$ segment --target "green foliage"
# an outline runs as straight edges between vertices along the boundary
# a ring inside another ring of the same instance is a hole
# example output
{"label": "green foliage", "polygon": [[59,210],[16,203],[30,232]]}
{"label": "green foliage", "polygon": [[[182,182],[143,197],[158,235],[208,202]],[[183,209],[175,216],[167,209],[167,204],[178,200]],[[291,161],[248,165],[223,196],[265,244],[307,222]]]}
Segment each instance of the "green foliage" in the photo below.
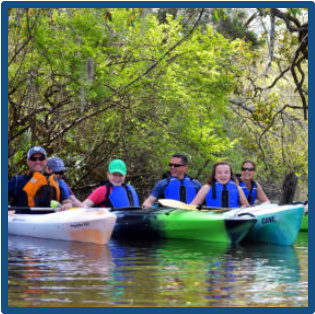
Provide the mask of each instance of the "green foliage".
{"label": "green foliage", "polygon": [[[247,154],[260,156],[256,133],[250,128],[243,129],[239,127],[238,116],[229,108],[229,100],[235,91],[242,92],[249,66],[258,61],[258,57],[247,40],[254,42],[249,33],[244,33],[238,20],[231,19],[224,9],[213,9],[214,20],[223,21],[236,35],[226,37],[208,25],[198,26],[188,33],[193,26],[182,23],[183,16],[165,14],[163,23],[154,13],[144,13],[143,9],[60,9],[12,9],[9,22],[9,150],[12,154],[9,166],[10,174],[19,172],[24,167],[26,152],[30,145],[38,144],[43,145],[51,155],[58,155],[64,159],[69,169],[69,179],[76,188],[96,184],[104,178],[108,162],[115,157],[125,159],[128,166],[128,178],[141,192],[141,197],[145,196],[165,169],[170,155],[177,152],[187,153],[191,160],[190,174],[204,181],[210,172],[211,164],[220,159],[229,159],[236,168]],[[267,126],[271,123],[278,101],[277,93],[271,94],[254,103],[251,116],[255,122]],[[294,167],[305,166],[305,151],[301,152],[292,148],[287,154],[299,160]],[[274,148],[268,142],[268,154],[272,155]],[[287,49],[287,43],[282,41],[283,49]],[[280,161],[280,155],[271,160]]]}

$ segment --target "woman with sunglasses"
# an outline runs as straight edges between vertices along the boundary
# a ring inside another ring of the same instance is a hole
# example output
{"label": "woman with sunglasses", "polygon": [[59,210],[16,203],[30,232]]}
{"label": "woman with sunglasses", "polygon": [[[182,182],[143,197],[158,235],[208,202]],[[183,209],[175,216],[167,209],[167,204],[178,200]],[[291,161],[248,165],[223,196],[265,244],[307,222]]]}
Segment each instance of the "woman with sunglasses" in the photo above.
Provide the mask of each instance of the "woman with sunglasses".
{"label": "woman with sunglasses", "polygon": [[229,208],[248,207],[249,204],[233,173],[232,169],[229,163],[224,161],[221,161],[214,164],[212,172],[207,183],[203,185],[194,199],[191,203],[195,205],[200,205],[204,204],[209,207]]}
{"label": "woman with sunglasses", "polygon": [[263,190],[261,186],[258,182],[253,180],[253,178],[256,173],[256,167],[255,163],[251,160],[246,160],[242,163],[241,174],[239,180],[240,187],[242,188],[245,195],[250,205],[254,205],[254,204],[257,198],[258,199],[260,203],[270,203],[269,199],[268,198]]}

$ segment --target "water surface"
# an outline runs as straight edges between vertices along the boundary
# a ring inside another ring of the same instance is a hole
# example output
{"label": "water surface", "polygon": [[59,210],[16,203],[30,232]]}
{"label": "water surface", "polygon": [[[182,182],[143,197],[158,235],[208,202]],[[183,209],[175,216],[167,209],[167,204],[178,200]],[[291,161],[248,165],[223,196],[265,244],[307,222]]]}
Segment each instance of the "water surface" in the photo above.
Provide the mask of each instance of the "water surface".
{"label": "water surface", "polygon": [[9,236],[8,245],[8,305],[16,307],[110,307],[186,307],[190,306],[207,307],[242,307],[246,306],[261,307],[279,306],[288,307],[308,307],[308,240],[307,233],[301,232],[294,246],[288,247],[265,245],[241,245],[234,247],[219,244],[182,241],[110,241],[109,246],[72,242],[40,239],[18,236]]}

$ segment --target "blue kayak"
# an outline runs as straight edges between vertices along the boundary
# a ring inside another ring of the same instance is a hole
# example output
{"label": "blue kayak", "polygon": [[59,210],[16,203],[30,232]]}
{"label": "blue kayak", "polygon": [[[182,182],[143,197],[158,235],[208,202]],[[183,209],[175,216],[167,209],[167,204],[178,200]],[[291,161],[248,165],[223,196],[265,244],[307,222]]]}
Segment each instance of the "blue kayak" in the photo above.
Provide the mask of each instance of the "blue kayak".
{"label": "blue kayak", "polygon": [[295,241],[298,235],[300,228],[304,212],[304,206],[300,204],[296,205],[290,204],[291,205],[262,204],[262,205],[239,209],[236,209],[229,211],[229,215],[238,216],[249,215],[256,218],[257,221],[244,238],[244,241],[257,242],[280,245],[292,245]]}

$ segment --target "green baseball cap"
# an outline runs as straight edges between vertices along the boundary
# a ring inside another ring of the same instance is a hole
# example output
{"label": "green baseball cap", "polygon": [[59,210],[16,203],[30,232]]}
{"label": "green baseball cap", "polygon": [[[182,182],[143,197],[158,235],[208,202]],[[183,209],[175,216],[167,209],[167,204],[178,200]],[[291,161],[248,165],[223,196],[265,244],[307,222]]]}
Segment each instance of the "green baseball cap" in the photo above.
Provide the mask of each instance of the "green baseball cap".
{"label": "green baseball cap", "polygon": [[127,172],[127,168],[125,162],[119,159],[115,159],[111,161],[108,167],[108,170],[110,174],[117,172],[125,176]]}

